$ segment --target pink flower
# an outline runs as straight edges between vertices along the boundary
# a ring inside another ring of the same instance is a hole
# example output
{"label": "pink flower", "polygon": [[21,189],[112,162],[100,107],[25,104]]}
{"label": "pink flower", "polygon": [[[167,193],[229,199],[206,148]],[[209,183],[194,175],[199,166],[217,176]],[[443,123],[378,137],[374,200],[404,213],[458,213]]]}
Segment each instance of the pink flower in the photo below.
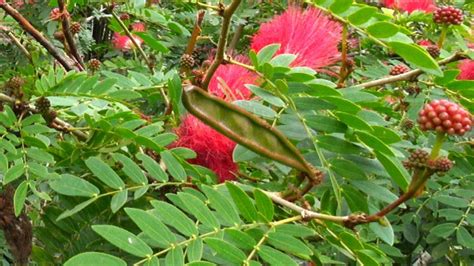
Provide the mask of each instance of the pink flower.
{"label": "pink flower", "polygon": [[316,69],[324,67],[334,63],[339,59],[338,45],[341,40],[341,36],[342,26],[337,22],[332,20],[316,8],[311,8],[304,10],[295,7],[291,7],[282,14],[275,17],[270,21],[261,25],[260,29],[253,37],[251,44],[251,48],[257,52],[267,45],[275,43],[282,44],[277,54],[288,53],[298,55],[292,66],[306,66]]}
{"label": "pink flower", "polygon": [[410,13],[411,13],[415,11],[421,11],[426,13],[430,13],[434,11],[436,9],[436,5],[434,0],[386,0],[384,3],[386,7],[393,8]]}
{"label": "pink flower", "polygon": [[[119,34],[120,33],[114,33],[113,39],[112,42],[115,49],[124,51],[129,50],[135,48],[135,46],[133,43],[133,42],[128,36]],[[134,36],[134,38],[138,45],[140,47],[143,42],[143,40],[137,36]]]}
{"label": "pink flower", "polygon": [[[236,100],[249,99],[252,93],[245,87],[245,84],[256,84],[258,78],[256,74],[242,67],[237,65],[229,64],[223,65],[221,64],[216,71],[213,76],[210,82],[209,87],[209,91],[216,96],[227,101],[232,101]],[[248,59],[242,56],[238,56],[234,59],[241,62],[248,62]]]}
{"label": "pink flower", "polygon": [[236,177],[231,173],[236,173],[238,169],[237,164],[233,162],[232,154],[236,144],[234,142],[210,127],[206,125],[197,118],[189,114],[184,117],[181,124],[177,129],[175,133],[178,135],[178,140],[171,146],[176,147],[185,147],[194,150],[197,154],[197,158],[190,160],[191,163],[197,164],[208,168],[214,171],[219,178],[219,182],[224,182],[227,180],[232,180]]}
{"label": "pink flower", "polygon": [[[219,178],[219,182],[236,179],[233,173],[237,173],[238,169],[237,163],[233,162],[232,153],[237,144],[191,115],[189,114],[184,117],[182,122],[175,132],[178,136],[178,140],[170,146],[175,147],[186,147],[195,151],[197,155],[196,159],[190,160],[190,162],[206,167],[214,171]],[[245,84],[256,84],[258,78],[256,74],[240,66],[229,64],[224,65],[220,65],[210,81],[209,88],[209,92],[218,97],[227,101],[241,100],[250,99],[251,93],[245,86]],[[248,62],[248,59],[243,56],[238,56],[234,59],[241,62]]]}
{"label": "pink flower", "polygon": [[385,6],[389,8],[390,8],[394,7],[395,3],[396,0],[384,0],[386,1],[382,1]]}
{"label": "pink flower", "polygon": [[461,71],[457,78],[457,79],[462,80],[474,80],[474,60],[468,59],[461,61],[458,66],[458,67],[460,70]]}

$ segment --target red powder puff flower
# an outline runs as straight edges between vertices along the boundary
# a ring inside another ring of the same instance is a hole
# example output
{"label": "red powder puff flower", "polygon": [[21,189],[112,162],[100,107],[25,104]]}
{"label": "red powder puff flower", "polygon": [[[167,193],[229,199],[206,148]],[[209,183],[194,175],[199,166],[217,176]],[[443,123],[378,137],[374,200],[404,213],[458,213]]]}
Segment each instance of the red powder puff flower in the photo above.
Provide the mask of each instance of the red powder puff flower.
{"label": "red powder puff flower", "polygon": [[395,5],[396,0],[382,0],[381,2],[384,6],[389,8],[393,8]]}
{"label": "red powder puff flower", "polygon": [[198,157],[189,161],[192,163],[197,164],[208,168],[214,171],[219,178],[219,182],[224,182],[227,180],[232,180],[236,177],[231,173],[236,173],[238,168],[232,157],[232,154],[236,144],[232,141],[215,130],[201,122],[199,119],[191,115],[186,115],[182,121],[181,125],[177,128],[176,133],[178,136],[178,140],[171,145],[174,147],[185,147],[194,150]]}
{"label": "red powder puff flower", "polygon": [[[135,48],[135,46],[133,43],[133,42],[128,36],[119,34],[120,33],[114,33],[114,34],[112,42],[115,49],[125,51]],[[134,36],[134,38],[138,45],[140,47],[143,42],[144,41],[140,38],[136,36]]]}
{"label": "red powder puff flower", "polygon": [[[229,64],[223,65],[221,64],[216,71],[213,76],[209,84],[209,91],[216,96],[227,101],[232,101],[236,100],[249,99],[252,93],[245,87],[245,84],[256,84],[258,78],[256,74],[242,67],[237,65]],[[247,63],[248,59],[243,56],[238,56],[234,59],[243,63]]]}
{"label": "red powder puff flower", "polygon": [[251,43],[251,49],[257,51],[270,44],[277,43],[282,44],[277,54],[288,53],[298,55],[292,66],[306,66],[316,69],[324,67],[334,63],[340,58],[338,50],[338,45],[341,40],[341,34],[342,28],[339,23],[331,19],[316,8],[311,8],[304,10],[295,7],[291,7],[282,14],[275,17],[270,21],[261,25],[260,29],[254,36]]}
{"label": "red powder puff flower", "polygon": [[419,11],[427,13],[431,13],[432,12],[436,9],[436,5],[434,0],[385,0],[384,3],[385,7],[393,8],[397,9],[401,11],[405,11],[409,13],[411,13],[415,11]]}
{"label": "red powder puff flower", "polygon": [[457,79],[462,80],[474,80],[474,60],[467,59],[462,61],[461,61],[458,67],[460,70],[461,71],[457,78]]}

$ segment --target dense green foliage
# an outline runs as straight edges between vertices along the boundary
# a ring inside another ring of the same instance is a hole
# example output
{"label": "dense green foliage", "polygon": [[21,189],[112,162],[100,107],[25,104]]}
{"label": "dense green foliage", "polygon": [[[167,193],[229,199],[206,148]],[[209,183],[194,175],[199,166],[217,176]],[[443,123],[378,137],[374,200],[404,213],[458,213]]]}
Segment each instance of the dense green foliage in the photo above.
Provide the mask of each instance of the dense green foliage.
{"label": "dense green foliage", "polygon": [[[231,20],[229,40],[241,25],[245,25],[234,50],[249,57],[248,67],[258,72],[262,83],[248,87],[256,97],[232,103],[271,125],[271,129],[248,122],[249,115],[208,100],[196,98],[188,104],[182,102],[183,89],[190,81],[178,65],[193,30],[199,6],[193,1],[163,1],[159,4],[144,4],[136,0],[110,7],[109,1],[68,0],[70,19],[81,23],[81,31],[73,37],[83,60],[100,59],[98,68],[86,63],[86,70],[67,71],[7,13],[0,11],[0,82],[4,88],[0,98],[3,110],[0,114],[0,214],[0,224],[5,233],[0,232],[0,253],[3,265],[12,265],[15,260],[4,223],[23,213],[32,221],[31,265],[65,264],[70,265],[299,265],[311,261],[315,264],[406,265],[427,260],[434,265],[472,265],[474,260],[474,170],[473,133],[446,137],[439,153],[455,163],[447,174],[432,174],[422,195],[407,201],[378,221],[353,226],[330,219],[310,219],[290,206],[276,202],[274,191],[295,196],[304,185],[314,182],[303,178],[315,167],[324,173],[324,179],[293,203],[329,217],[377,213],[409,189],[412,175],[402,164],[416,148],[430,151],[437,140],[435,132],[421,130],[416,124],[418,113],[425,103],[434,99],[449,99],[474,113],[474,80],[457,80],[459,58],[474,58],[473,50],[469,50],[471,1],[454,1],[465,13],[465,24],[449,27],[440,57],[434,58],[416,42],[422,39],[437,40],[444,28],[432,22],[431,13],[402,13],[357,1],[337,0],[306,1],[305,7],[316,6],[346,25],[351,38],[358,39],[358,45],[349,50],[354,69],[341,84],[338,80],[340,63],[323,71],[290,65],[297,56],[288,54],[275,55],[279,44],[268,46],[257,53],[249,49],[249,37],[257,31],[260,24],[286,9],[287,1],[242,1]],[[253,141],[256,145],[237,145],[232,156],[239,165],[239,173],[235,182],[218,183],[216,175],[210,169],[188,162],[197,155],[189,148],[169,146],[176,140],[175,129],[191,104],[211,114],[208,122],[243,133],[236,138]],[[64,55],[70,49],[54,36],[62,22],[50,19],[50,12],[57,1],[39,1],[20,7],[21,14]],[[203,61],[218,42],[222,19],[214,10],[207,9],[198,46],[205,51],[196,56]],[[121,23],[127,26],[134,20],[146,23],[146,31],[137,33],[143,40],[142,50],[133,49],[122,51],[112,48],[112,32],[125,33]],[[365,87],[365,82],[387,78],[392,66],[402,63],[421,72],[411,78]],[[25,55],[7,34],[14,35],[27,51]],[[15,91],[10,81],[20,76],[23,84]],[[111,13],[128,15],[133,19],[119,22]],[[447,64],[439,62],[456,54],[460,57]],[[42,112],[44,97],[52,105]],[[218,1],[207,1],[208,5],[217,6]],[[172,104],[169,111],[164,94]],[[7,209],[9,199],[14,207]]]}

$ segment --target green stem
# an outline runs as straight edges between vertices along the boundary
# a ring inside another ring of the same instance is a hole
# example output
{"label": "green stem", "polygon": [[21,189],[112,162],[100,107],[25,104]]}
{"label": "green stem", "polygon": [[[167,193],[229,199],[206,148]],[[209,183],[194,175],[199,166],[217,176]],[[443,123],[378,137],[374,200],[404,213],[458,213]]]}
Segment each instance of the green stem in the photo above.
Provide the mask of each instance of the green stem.
{"label": "green stem", "polygon": [[436,137],[436,138],[435,142],[431,151],[430,158],[431,160],[436,159],[439,155],[439,151],[440,153],[441,148],[446,136],[445,133],[438,133]]}
{"label": "green stem", "polygon": [[440,48],[441,49],[443,45],[447,35],[448,29],[448,25],[443,25],[441,32],[440,39],[439,39],[437,44],[438,48]]}

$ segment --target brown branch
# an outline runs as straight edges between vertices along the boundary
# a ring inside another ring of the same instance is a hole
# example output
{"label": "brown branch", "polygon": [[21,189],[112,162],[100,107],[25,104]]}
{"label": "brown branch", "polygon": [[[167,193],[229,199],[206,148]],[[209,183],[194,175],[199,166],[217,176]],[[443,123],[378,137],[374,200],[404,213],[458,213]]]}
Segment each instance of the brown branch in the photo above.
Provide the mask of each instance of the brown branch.
{"label": "brown branch", "polygon": [[[383,85],[396,82],[401,81],[411,80],[421,74],[425,72],[424,71],[420,69],[416,69],[399,75],[393,76],[388,77],[372,81],[359,84],[354,87],[356,87],[369,88]],[[462,53],[456,53],[438,62],[439,65],[445,65],[449,63],[461,60],[466,58],[466,55]]]}
{"label": "brown branch", "polygon": [[207,90],[209,84],[212,77],[219,66],[222,62],[224,58],[224,54],[226,46],[227,41],[227,37],[229,30],[230,25],[232,16],[235,11],[240,4],[241,0],[233,0],[231,4],[227,7],[222,10],[221,14],[223,18],[221,31],[219,39],[217,48],[216,57],[211,65],[207,71],[203,83],[203,89]]}
{"label": "brown branch", "polygon": [[25,18],[13,7],[6,3],[1,3],[0,6],[5,12],[16,20],[23,29],[27,32],[41,44],[67,71],[77,69],[71,61],[71,59],[64,55],[59,52],[40,32]]}
{"label": "brown branch", "polygon": [[205,13],[205,10],[199,10],[197,14],[195,24],[189,41],[187,47],[185,51],[185,54],[187,54],[191,55],[195,47],[197,40],[201,33],[201,27]]}
{"label": "brown branch", "polygon": [[[62,129],[66,130],[66,131],[71,133],[77,137],[81,140],[86,140],[88,139],[88,135],[80,130],[72,129],[72,126],[68,123],[58,118],[55,118],[52,122],[62,127]],[[15,99],[9,96],[2,93],[0,93],[0,101],[15,103]],[[37,111],[33,106],[28,106],[28,110],[32,112],[33,113],[38,113],[38,109]]]}
{"label": "brown branch", "polygon": [[84,63],[81,56],[78,51],[76,44],[75,46],[74,38],[70,30],[70,17],[66,8],[64,0],[58,0],[58,3],[60,11],[63,15],[61,16],[62,18],[62,28],[65,39],[67,42],[70,49],[70,52],[75,59],[77,60],[78,64],[82,71],[84,70]]}

